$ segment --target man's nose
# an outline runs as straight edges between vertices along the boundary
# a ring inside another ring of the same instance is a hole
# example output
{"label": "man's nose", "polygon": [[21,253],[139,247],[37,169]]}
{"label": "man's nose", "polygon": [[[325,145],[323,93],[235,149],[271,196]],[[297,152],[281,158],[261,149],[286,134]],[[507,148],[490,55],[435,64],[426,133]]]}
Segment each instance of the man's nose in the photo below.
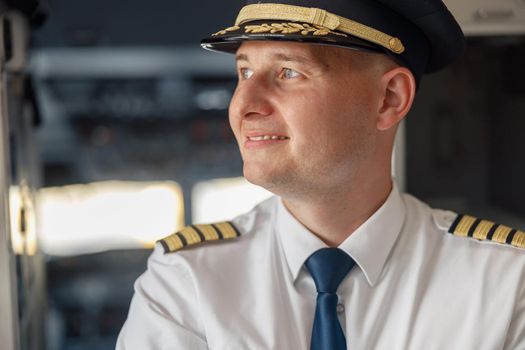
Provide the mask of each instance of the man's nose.
{"label": "man's nose", "polygon": [[234,118],[251,118],[264,117],[269,115],[273,112],[271,83],[263,76],[254,75],[249,79],[240,82],[236,89],[230,105],[230,112]]}

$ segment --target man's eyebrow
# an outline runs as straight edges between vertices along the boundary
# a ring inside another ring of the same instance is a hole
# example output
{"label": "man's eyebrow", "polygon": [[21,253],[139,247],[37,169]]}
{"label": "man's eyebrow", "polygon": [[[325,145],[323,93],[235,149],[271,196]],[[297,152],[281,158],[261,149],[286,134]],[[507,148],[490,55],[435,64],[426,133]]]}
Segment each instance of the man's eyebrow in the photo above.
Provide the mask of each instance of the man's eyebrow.
{"label": "man's eyebrow", "polygon": [[249,61],[248,58],[248,56],[244,54],[237,54],[236,57],[236,61]]}
{"label": "man's eyebrow", "polygon": [[[289,62],[296,62],[305,64],[311,66],[320,66],[325,69],[328,68],[328,64],[317,59],[313,59],[300,55],[293,55],[281,53],[276,53],[271,56],[271,58],[276,61]],[[248,55],[240,53],[236,55],[236,61],[245,61],[249,62]]]}
{"label": "man's eyebrow", "polygon": [[277,53],[273,55],[275,59],[281,61],[285,61],[290,62],[294,61],[302,63],[308,63],[312,65],[313,61],[305,57],[298,55],[290,55],[281,53]]}
{"label": "man's eyebrow", "polygon": [[321,67],[322,69],[326,69],[330,66],[324,62],[316,57],[317,58],[312,58],[301,55],[286,54],[280,53],[276,53],[274,56],[276,60],[280,61],[289,62],[296,62],[307,65],[307,66],[316,67]]}

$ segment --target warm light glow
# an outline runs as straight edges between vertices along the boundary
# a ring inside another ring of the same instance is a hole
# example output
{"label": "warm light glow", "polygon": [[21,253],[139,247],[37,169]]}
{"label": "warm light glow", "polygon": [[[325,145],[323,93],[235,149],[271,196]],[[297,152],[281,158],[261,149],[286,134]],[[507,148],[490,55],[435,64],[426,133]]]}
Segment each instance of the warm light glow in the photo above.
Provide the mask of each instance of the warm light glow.
{"label": "warm light glow", "polygon": [[272,195],[273,194],[263,188],[250,183],[242,177],[237,178],[219,179],[197,183],[192,192],[192,215],[194,223],[206,223],[227,220],[231,219],[238,215],[250,210],[258,203]]}
{"label": "warm light glow", "polygon": [[34,203],[32,194],[30,188],[25,184],[23,183],[18,186],[11,186],[9,193],[10,224],[11,230],[11,241],[14,252],[18,255],[34,255],[37,250],[35,211],[33,204]]}
{"label": "warm light glow", "polygon": [[152,247],[155,241],[182,228],[184,221],[184,212],[182,192],[179,186],[172,182],[160,182],[152,183],[111,181],[106,182],[41,189],[38,194],[39,241],[44,252],[53,255],[72,255],[112,249]]}

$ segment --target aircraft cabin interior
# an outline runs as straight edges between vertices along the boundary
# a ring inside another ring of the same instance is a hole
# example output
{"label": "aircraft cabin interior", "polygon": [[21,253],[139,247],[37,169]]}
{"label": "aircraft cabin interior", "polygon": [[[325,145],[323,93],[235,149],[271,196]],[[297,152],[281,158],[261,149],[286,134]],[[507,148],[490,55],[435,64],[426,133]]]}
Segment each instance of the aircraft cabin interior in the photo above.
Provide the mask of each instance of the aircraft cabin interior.
{"label": "aircraft cabin interior", "polygon": [[[204,1],[200,3],[166,0],[103,0],[81,1],[55,0],[0,0],[0,57],[1,61],[0,112],[0,343],[1,350],[112,350],[127,315],[135,279],[143,272],[155,241],[189,224],[231,219],[272,194],[242,178],[242,161],[228,121],[228,106],[237,81],[234,59],[229,55],[209,52],[200,48],[200,40],[233,20],[232,15],[245,1]],[[400,188],[437,207],[482,217],[525,230],[525,1],[521,0],[445,0],[467,36],[467,49],[459,60],[443,71],[423,77],[414,106],[400,129],[394,150],[393,177]]]}

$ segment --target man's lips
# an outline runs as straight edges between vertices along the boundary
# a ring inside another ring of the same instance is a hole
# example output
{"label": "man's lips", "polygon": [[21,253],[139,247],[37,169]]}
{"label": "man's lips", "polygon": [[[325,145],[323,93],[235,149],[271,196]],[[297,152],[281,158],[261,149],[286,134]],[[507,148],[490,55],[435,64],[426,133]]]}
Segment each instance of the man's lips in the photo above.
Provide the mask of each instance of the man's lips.
{"label": "man's lips", "polygon": [[280,143],[290,139],[289,137],[281,134],[268,132],[260,132],[262,131],[255,132],[254,131],[246,133],[244,147],[249,148],[256,148],[268,146]]}
{"label": "man's lips", "polygon": [[258,135],[256,136],[247,136],[247,140],[256,142],[258,141],[277,140],[284,140],[289,139],[289,138],[285,136],[273,135]]}

